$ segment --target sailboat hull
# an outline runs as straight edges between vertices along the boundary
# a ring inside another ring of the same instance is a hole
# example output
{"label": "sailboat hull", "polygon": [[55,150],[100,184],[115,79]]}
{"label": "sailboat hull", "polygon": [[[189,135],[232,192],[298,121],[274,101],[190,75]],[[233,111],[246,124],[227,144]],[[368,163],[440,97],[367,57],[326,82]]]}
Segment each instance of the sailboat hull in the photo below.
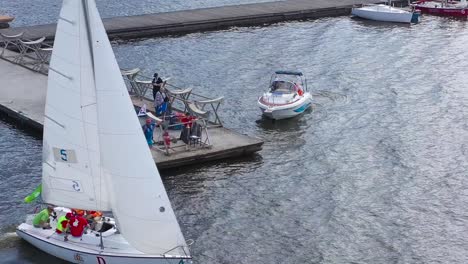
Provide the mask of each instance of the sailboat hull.
{"label": "sailboat hull", "polygon": [[384,5],[369,5],[371,6],[366,6],[358,8],[352,8],[351,14],[355,16],[360,17],[366,19],[377,21],[388,22],[411,23],[413,20],[413,12],[405,11],[405,10],[392,7]]}
{"label": "sailboat hull", "polygon": [[468,6],[463,6],[451,5],[443,7],[442,6],[440,2],[433,2],[427,1],[429,2],[423,2],[417,3],[414,5],[415,9],[420,11],[420,12],[424,14],[428,14],[440,16],[447,16],[460,18],[465,19],[468,17]]}
{"label": "sailboat hull", "polygon": [[[166,256],[159,256],[147,255],[137,251],[129,245],[125,243],[122,236],[118,234],[113,234],[111,238],[104,238],[104,249],[100,249],[100,238],[94,233],[89,233],[84,235],[80,238],[74,238],[70,236],[68,241],[64,241],[64,236],[55,233],[54,229],[45,230],[40,228],[36,228],[28,224],[24,223],[17,227],[16,232],[20,237],[39,249],[58,258],[74,263],[87,264],[87,263],[100,264],[126,264],[130,263],[141,264],[192,264],[191,257]],[[107,247],[112,249],[106,249],[106,243]]]}

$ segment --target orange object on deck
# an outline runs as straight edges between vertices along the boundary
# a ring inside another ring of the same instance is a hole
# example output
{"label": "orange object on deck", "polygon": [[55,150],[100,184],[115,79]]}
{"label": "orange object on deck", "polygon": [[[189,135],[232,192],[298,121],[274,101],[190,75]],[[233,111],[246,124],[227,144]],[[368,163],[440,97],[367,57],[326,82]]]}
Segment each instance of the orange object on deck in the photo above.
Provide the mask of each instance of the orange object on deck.
{"label": "orange object on deck", "polygon": [[72,209],[72,212],[77,215],[83,216],[85,214],[85,210],[79,209]]}
{"label": "orange object on deck", "polygon": [[97,217],[102,217],[102,212],[98,211],[90,211],[89,214],[90,215],[94,218]]}

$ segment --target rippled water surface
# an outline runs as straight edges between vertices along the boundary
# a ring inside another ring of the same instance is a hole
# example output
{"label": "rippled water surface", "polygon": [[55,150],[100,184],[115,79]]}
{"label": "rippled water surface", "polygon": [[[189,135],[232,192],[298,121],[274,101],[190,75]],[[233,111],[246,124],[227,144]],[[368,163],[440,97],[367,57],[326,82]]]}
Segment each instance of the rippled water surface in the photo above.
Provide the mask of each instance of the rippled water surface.
{"label": "rippled water surface", "polygon": [[[104,18],[117,16],[138,15],[142,14],[166,12],[193,9],[205,8],[222,6],[266,2],[274,2],[279,0],[169,0],[130,0],[126,1],[110,0],[95,0],[98,8]],[[11,24],[12,26],[33,25],[41,24],[56,23],[60,10],[62,4],[62,0],[0,0],[0,15],[7,14],[16,18]]]}
{"label": "rippled water surface", "polygon": [[[233,29],[228,31],[204,33],[115,44],[116,55],[122,67],[143,67],[148,75],[155,71],[172,78],[171,83],[182,87],[190,86],[200,93],[212,96],[226,96],[221,115],[227,127],[261,138],[265,141],[263,150],[252,157],[206,164],[163,173],[164,181],[185,236],[196,241],[192,249],[195,263],[464,263],[468,263],[468,179],[468,141],[467,28],[467,22],[424,16],[421,23],[410,27],[366,22],[345,17],[279,24],[267,27]],[[0,123],[0,197],[1,263],[60,263],[60,261],[39,252],[13,235],[14,228],[31,208],[21,203],[21,199],[39,183],[41,142],[4,123]],[[306,74],[315,99],[313,110],[296,119],[277,122],[262,119],[255,100],[267,86],[271,72],[278,69],[299,69]]]}

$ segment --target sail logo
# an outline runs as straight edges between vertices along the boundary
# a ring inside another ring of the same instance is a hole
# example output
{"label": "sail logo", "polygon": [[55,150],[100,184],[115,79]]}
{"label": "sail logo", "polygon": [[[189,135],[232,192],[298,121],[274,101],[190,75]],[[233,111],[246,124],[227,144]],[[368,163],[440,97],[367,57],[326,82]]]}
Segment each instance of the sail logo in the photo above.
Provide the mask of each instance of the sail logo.
{"label": "sail logo", "polygon": [[49,181],[50,181],[50,185],[54,187],[52,188],[71,192],[84,192],[83,187],[81,184],[80,180],[76,178],[72,179],[68,179],[55,177],[50,176]]}
{"label": "sail logo", "polygon": [[81,190],[79,182],[75,181],[72,181],[73,185],[72,186],[75,191],[80,192]]}
{"label": "sail logo", "polygon": [[77,153],[73,150],[69,149],[57,148],[53,148],[54,159],[56,162],[71,163],[77,163],[76,154]]}

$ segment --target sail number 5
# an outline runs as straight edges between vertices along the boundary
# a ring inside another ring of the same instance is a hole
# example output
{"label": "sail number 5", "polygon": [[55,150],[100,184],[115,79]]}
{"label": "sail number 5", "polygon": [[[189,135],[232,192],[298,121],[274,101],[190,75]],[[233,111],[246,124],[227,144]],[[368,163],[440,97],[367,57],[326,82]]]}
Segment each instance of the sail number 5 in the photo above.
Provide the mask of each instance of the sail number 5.
{"label": "sail number 5", "polygon": [[67,155],[67,151],[65,149],[61,149],[60,152],[60,156],[62,161],[68,161]]}
{"label": "sail number 5", "polygon": [[53,149],[54,159],[56,162],[71,163],[77,163],[76,153],[75,150],[71,149],[56,148],[54,147]]}

